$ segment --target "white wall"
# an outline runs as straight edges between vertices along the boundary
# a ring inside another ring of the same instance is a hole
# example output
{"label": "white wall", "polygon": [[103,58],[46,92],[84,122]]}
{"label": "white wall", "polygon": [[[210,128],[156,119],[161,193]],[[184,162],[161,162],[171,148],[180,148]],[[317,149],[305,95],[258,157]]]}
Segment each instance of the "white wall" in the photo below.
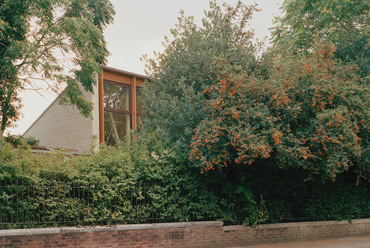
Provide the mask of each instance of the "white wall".
{"label": "white wall", "polygon": [[93,141],[92,137],[96,136],[99,141],[99,120],[98,97],[98,87],[94,85],[94,94],[86,93],[86,99],[93,103],[94,109],[92,113],[92,119],[83,117],[77,108],[65,105],[59,105],[59,97],[55,100],[35,122],[25,133],[24,136],[27,137],[32,136],[40,140],[40,146],[53,147],[53,148],[70,149],[80,152],[84,152],[89,150]]}

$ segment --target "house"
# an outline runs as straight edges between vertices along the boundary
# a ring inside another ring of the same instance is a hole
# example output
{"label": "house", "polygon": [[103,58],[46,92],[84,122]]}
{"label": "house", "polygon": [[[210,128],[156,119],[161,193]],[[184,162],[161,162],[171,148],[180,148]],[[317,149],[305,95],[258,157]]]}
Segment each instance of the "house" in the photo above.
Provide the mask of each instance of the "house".
{"label": "house", "polygon": [[25,137],[32,136],[40,140],[40,146],[60,148],[75,150],[79,152],[83,152],[89,150],[95,136],[100,143],[104,142],[113,146],[116,142],[116,137],[122,138],[132,129],[140,129],[144,112],[143,106],[138,98],[141,94],[140,88],[148,77],[141,75],[109,67],[102,66],[102,74],[98,79],[98,83],[94,87],[94,93],[86,93],[85,97],[89,101],[93,103],[94,108],[92,112],[92,118],[85,118],[80,114],[78,109],[73,107],[59,104],[59,96],[31,126],[24,134]]}

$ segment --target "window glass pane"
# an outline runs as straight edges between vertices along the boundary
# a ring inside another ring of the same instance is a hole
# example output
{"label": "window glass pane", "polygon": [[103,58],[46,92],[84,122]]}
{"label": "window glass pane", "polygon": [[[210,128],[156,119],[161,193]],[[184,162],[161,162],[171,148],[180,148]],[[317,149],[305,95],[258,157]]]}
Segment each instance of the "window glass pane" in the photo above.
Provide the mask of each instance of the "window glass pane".
{"label": "window glass pane", "polygon": [[128,114],[124,114],[106,111],[104,111],[104,139],[106,144],[110,146],[112,146],[116,144],[116,140],[117,138],[121,139],[129,133],[130,129],[130,122],[131,124],[130,115]]}
{"label": "window glass pane", "polygon": [[137,113],[144,114],[145,112],[143,104],[140,100],[141,96],[142,98],[142,93],[140,88],[136,88],[136,95],[137,101],[136,103]]}
{"label": "window glass pane", "polygon": [[126,111],[130,111],[129,88],[130,87],[121,86],[104,82],[104,106],[105,108],[109,108]]}

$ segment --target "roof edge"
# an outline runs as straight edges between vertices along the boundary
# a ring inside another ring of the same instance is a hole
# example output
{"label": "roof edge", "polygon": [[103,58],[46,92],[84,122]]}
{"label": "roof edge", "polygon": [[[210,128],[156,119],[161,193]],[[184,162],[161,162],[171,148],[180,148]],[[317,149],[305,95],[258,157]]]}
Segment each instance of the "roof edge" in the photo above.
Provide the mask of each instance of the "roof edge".
{"label": "roof edge", "polygon": [[111,72],[122,74],[124,74],[130,76],[135,76],[140,78],[147,79],[149,80],[150,78],[148,76],[139,74],[126,71],[118,69],[115,68],[102,65],[101,68],[102,66],[103,71],[105,70]]}
{"label": "roof edge", "polygon": [[39,116],[29,127],[22,135],[23,136],[25,136],[28,131],[39,121],[42,117],[51,107],[55,103],[59,100],[61,95],[64,91],[64,89],[62,92],[57,95],[57,96],[47,107]]}

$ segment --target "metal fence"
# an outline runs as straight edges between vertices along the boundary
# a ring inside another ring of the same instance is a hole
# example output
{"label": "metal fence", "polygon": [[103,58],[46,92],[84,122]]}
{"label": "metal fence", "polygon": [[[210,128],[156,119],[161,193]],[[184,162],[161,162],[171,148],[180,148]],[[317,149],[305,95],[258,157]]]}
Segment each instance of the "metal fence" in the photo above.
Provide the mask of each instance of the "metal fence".
{"label": "metal fence", "polygon": [[[181,188],[176,192],[170,189],[166,189],[166,192],[162,192],[164,187],[162,185],[151,183],[130,184],[122,183],[102,185],[98,185],[79,183],[60,183],[56,182],[37,184],[17,181],[13,182],[0,182],[0,229],[31,227],[56,226],[86,225],[109,224],[155,223],[179,221],[210,220],[215,220],[217,216],[208,216],[203,213],[200,216],[196,211],[192,211],[192,206],[177,200],[186,194]],[[167,202],[157,197],[168,197]],[[193,204],[198,200],[195,198]]]}
{"label": "metal fence", "polygon": [[[124,182],[102,185],[95,185],[91,183],[80,183],[42,182],[36,183],[28,181],[0,181],[0,229],[58,226],[87,225],[150,223],[155,223],[179,221],[195,221],[222,220],[228,224],[241,224],[251,215],[258,219],[264,219],[268,223],[333,219],[333,216],[322,217],[323,213],[317,214],[318,209],[310,209],[310,197],[306,195],[305,199],[297,200],[293,198],[288,199],[286,195],[277,200],[275,195],[273,201],[266,196],[258,198],[258,209],[250,208],[251,204],[245,201],[216,193],[212,199],[201,198],[194,194],[190,195],[183,187],[171,188],[159,183],[148,182],[134,183]],[[352,218],[358,218],[369,217],[368,204],[367,209],[356,215],[352,215]]]}

